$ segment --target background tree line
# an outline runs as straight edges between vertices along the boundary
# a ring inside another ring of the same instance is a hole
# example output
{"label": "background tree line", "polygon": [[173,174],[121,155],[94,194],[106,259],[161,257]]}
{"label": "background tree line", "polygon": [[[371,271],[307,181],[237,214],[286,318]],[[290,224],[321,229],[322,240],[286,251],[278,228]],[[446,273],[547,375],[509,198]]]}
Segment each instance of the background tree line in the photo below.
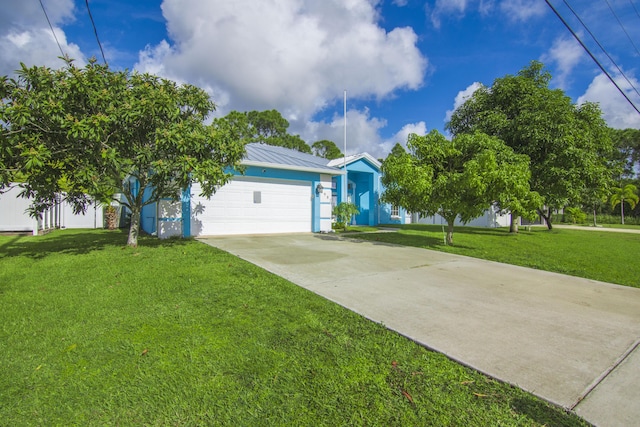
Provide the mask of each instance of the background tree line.
{"label": "background tree line", "polygon": [[[410,135],[407,145],[408,152],[397,146],[383,163],[384,181],[387,188],[382,199],[428,216],[438,213],[447,221],[451,233],[456,215],[464,222],[478,216],[492,204],[512,216],[511,231],[517,232],[517,217],[540,215],[550,230],[557,217],[553,214],[566,208],[582,211],[602,209],[617,188],[623,188],[637,171],[639,158],[638,130],[613,131],[606,126],[598,105],[587,102],[576,106],[562,90],[549,88],[551,76],[542,63],[534,61],[515,75],[509,75],[496,79],[490,87],[482,86],[455,110],[446,128],[451,134],[450,141],[436,131],[424,136]],[[614,209],[616,203],[609,203],[609,208]]]}
{"label": "background tree line", "polygon": [[342,158],[342,153],[335,143],[329,140],[320,140],[315,142],[310,146],[298,135],[288,133],[289,123],[276,109],[271,110],[242,112],[233,111],[221,118],[215,119],[214,122],[223,123],[235,131],[237,139],[249,142],[254,142],[283,147],[329,159]]}

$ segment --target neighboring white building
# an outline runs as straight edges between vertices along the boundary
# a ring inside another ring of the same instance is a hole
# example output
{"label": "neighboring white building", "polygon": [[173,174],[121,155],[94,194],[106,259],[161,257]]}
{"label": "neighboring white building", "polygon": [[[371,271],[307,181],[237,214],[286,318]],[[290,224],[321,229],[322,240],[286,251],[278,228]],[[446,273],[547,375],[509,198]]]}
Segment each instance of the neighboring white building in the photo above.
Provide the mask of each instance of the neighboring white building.
{"label": "neighboring white building", "polygon": [[[475,227],[486,227],[491,228],[506,227],[510,227],[510,213],[502,213],[494,206],[492,206],[481,216],[472,220],[466,224],[462,223],[458,217],[454,223],[458,227],[463,225]],[[426,224],[447,224],[446,220],[439,215],[427,217],[422,217],[415,213],[412,221],[413,223]]]}
{"label": "neighboring white building", "polygon": [[84,214],[74,214],[72,206],[68,203],[62,200],[46,211],[37,219],[28,215],[27,210],[31,205],[30,199],[19,197],[22,188],[15,185],[0,195],[0,232],[29,232],[35,235],[56,228],[103,228],[103,207],[99,204],[91,204]]}

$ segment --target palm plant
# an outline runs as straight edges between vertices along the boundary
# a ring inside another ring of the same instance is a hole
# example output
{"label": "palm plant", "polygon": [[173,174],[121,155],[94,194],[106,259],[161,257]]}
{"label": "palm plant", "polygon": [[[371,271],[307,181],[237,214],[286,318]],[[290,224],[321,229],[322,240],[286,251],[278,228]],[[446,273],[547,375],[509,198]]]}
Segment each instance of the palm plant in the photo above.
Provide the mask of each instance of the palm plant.
{"label": "palm plant", "polygon": [[333,208],[333,215],[335,215],[338,223],[342,225],[345,231],[347,231],[348,226],[351,221],[353,215],[359,214],[359,210],[355,204],[346,202],[342,202]]}
{"label": "palm plant", "polygon": [[632,210],[640,200],[640,198],[638,195],[638,190],[636,186],[632,184],[628,184],[623,187],[614,188],[613,193],[610,198],[612,208],[615,208],[619,203],[621,207],[621,223],[624,224],[624,203],[628,202]]}

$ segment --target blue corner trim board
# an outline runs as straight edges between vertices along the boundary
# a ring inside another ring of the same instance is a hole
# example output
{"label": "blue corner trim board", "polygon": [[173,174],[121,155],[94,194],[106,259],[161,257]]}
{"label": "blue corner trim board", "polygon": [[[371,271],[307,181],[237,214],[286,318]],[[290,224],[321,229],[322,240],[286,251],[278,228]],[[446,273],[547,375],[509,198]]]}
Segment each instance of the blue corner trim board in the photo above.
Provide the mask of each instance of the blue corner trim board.
{"label": "blue corner trim board", "polygon": [[183,190],[182,197],[182,220],[183,224],[182,228],[183,232],[183,237],[191,237],[191,185],[187,189]]}

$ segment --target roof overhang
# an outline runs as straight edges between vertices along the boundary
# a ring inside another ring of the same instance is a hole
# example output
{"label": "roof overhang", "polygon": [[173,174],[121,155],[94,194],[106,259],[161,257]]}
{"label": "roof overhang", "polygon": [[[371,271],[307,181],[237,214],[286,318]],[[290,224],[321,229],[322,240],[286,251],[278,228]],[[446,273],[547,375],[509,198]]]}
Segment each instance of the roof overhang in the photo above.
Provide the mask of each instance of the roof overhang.
{"label": "roof overhang", "polygon": [[290,165],[286,165],[266,162],[246,161],[242,161],[240,165],[247,166],[251,166],[263,168],[268,168],[284,170],[290,170],[294,171],[315,173],[333,175],[344,175],[345,173],[343,170],[335,168],[325,168],[319,167],[319,168],[300,166]]}

